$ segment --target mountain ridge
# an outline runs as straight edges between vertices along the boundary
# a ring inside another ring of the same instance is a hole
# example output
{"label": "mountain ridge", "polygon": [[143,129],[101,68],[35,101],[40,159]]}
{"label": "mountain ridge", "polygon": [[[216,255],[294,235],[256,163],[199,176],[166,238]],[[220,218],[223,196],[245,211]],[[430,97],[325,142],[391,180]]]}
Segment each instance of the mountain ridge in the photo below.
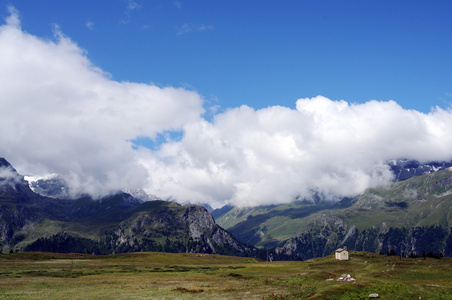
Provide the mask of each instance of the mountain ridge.
{"label": "mountain ridge", "polygon": [[13,249],[17,251],[74,251],[101,253],[113,253],[139,251],[191,252],[224,254],[265,258],[264,248],[271,248],[270,255],[274,259],[307,259],[312,257],[328,255],[339,246],[346,246],[353,250],[379,252],[394,250],[404,254],[428,251],[440,252],[447,256],[452,255],[452,191],[452,173],[448,163],[433,163],[426,166],[403,160],[394,163],[396,178],[411,177],[402,181],[396,181],[388,186],[370,189],[356,197],[344,198],[336,202],[299,200],[288,204],[249,208],[225,207],[210,214],[204,207],[193,205],[182,206],[176,203],[161,200],[143,201],[126,193],[118,193],[95,200],[86,195],[74,200],[45,197],[32,192],[28,184],[6,160],[0,159],[0,246],[4,252]]}
{"label": "mountain ridge", "polygon": [[194,205],[182,206],[176,203],[159,200],[144,202],[126,193],[111,195],[95,200],[88,196],[73,200],[46,197],[33,193],[24,178],[2,157],[0,163],[0,246],[2,251],[45,251],[66,252],[117,253],[139,251],[192,252],[260,257],[264,253],[257,248],[240,243],[228,232],[216,224],[208,211],[203,207]]}
{"label": "mountain ridge", "polygon": [[[440,252],[447,256],[452,256],[452,172],[449,167],[439,171],[431,172],[402,181],[395,182],[385,187],[368,189],[365,193],[353,198],[345,198],[335,203],[322,202],[316,203],[298,202],[270,207],[234,208],[216,218],[216,222],[228,230],[241,241],[261,247],[277,247],[283,254],[298,255],[303,259],[326,255],[337,248],[343,246],[359,251],[384,252],[394,249],[407,255],[412,252],[419,255],[424,251]],[[429,240],[430,235],[437,237],[434,241]]]}

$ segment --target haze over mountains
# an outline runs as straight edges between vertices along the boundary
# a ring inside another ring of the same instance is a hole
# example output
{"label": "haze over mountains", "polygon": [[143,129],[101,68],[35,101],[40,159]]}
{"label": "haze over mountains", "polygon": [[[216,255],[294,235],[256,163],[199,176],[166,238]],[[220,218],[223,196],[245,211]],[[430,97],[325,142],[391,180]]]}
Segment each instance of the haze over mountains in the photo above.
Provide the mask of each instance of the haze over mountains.
{"label": "haze over mountains", "polygon": [[146,251],[212,253],[245,256],[262,257],[263,252],[258,249],[239,242],[229,233],[215,224],[211,215],[203,207],[191,205],[183,207],[177,203],[158,200],[144,202],[125,193],[119,193],[94,200],[90,197],[86,196],[73,200],[44,197],[34,193],[29,187],[27,183],[5,159],[0,158],[0,244],[1,252],[16,251],[41,251],[71,253],[91,253],[95,254]]}
{"label": "haze over mountains", "polygon": [[[373,188],[358,196],[334,202],[319,197],[297,200],[289,204],[243,208],[229,206],[212,212],[219,226],[205,208],[194,205],[182,206],[176,203],[159,200],[144,201],[122,192],[94,200],[86,195],[76,199],[49,198],[34,193],[25,181],[6,160],[0,159],[0,166],[0,244],[2,250],[70,252],[111,253],[139,251],[195,252],[224,254],[265,258],[267,248],[272,259],[306,259],[330,254],[336,248],[344,245],[353,250],[388,253],[392,251],[406,255],[420,255],[430,253],[452,256],[452,163],[438,162],[423,165],[413,161],[400,160],[390,162],[395,178],[410,178],[382,187]],[[60,182],[55,186],[51,180],[47,183],[41,182],[39,191],[49,193],[63,189]]]}
{"label": "haze over mountains", "polygon": [[[404,159],[400,159],[398,160],[390,160],[387,165],[391,172],[393,181],[400,181],[408,179],[412,177],[431,173],[452,167],[452,162],[435,162],[421,163],[417,161]],[[41,195],[56,198],[74,198],[74,196],[69,193],[70,188],[65,180],[56,174],[48,178],[44,178],[35,180],[31,177],[27,178],[31,189],[35,192]],[[136,189],[132,190],[125,188],[116,190],[130,194],[141,201],[159,200],[163,199],[155,195],[150,195],[141,189]],[[321,195],[313,194],[303,200],[307,200],[318,201]],[[331,202],[339,199],[322,197],[321,200]],[[199,203],[204,206],[209,210],[213,210],[208,203]],[[180,204],[193,204],[189,201],[188,201]],[[296,199],[300,200],[299,197],[291,200],[295,201]],[[77,197],[81,197],[80,193]]]}
{"label": "haze over mountains", "polygon": [[364,193],[355,197],[342,199],[336,202],[326,201],[321,198],[301,199],[290,204],[242,208],[227,206],[212,212],[217,223],[229,231],[242,242],[262,247],[277,247],[277,251],[304,259],[328,255],[337,248],[345,246],[352,250],[388,253],[392,250],[399,255],[421,255],[425,252],[440,253],[447,256],[452,256],[452,162],[432,162],[424,165],[416,161],[400,160],[389,161],[396,182],[386,186],[369,189]]}
{"label": "haze over mountains", "polygon": [[263,247],[277,247],[279,253],[295,255],[303,259],[328,255],[339,247],[345,246],[353,250],[389,253],[392,249],[398,255],[421,255],[425,252],[440,253],[447,256],[452,256],[452,171],[450,167],[440,171],[429,173],[394,183],[389,186],[369,189],[363,194],[353,198],[345,198],[338,202],[306,201],[298,201],[290,204],[249,208],[229,208],[222,211],[213,212],[217,223],[228,230],[241,241]]}

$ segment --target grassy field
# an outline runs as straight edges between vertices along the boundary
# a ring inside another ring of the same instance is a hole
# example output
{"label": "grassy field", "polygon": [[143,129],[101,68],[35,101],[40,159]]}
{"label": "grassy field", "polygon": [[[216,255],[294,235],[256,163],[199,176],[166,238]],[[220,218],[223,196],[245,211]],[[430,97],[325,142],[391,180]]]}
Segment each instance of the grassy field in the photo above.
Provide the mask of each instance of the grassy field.
{"label": "grassy field", "polygon": [[[153,253],[135,253],[119,255],[103,255],[99,256],[75,254],[30,253],[0,254],[0,298],[7,299],[301,299],[369,299],[369,294],[378,293],[380,299],[452,299],[452,258],[435,259],[431,258],[402,259],[398,257],[351,251],[349,261],[336,261],[332,256],[318,258],[303,262],[275,262],[269,263],[250,258],[243,258],[213,255]],[[335,280],[343,274],[350,274],[357,281],[343,282]]]}

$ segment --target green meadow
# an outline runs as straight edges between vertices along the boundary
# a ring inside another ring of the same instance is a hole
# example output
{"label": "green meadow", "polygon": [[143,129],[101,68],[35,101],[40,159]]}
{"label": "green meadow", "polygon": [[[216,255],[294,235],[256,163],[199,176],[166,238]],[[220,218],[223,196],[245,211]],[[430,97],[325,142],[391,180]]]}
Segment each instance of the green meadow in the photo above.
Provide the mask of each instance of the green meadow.
{"label": "green meadow", "polygon": [[[137,253],[114,255],[98,255],[39,253],[13,253],[0,255],[0,298],[5,299],[304,299],[369,299],[369,294],[378,293],[380,299],[452,299],[452,258],[406,258],[351,251],[349,261],[338,261],[331,256],[300,262],[285,261],[268,263],[257,259],[203,254]],[[356,281],[337,281],[342,274],[350,274]]]}

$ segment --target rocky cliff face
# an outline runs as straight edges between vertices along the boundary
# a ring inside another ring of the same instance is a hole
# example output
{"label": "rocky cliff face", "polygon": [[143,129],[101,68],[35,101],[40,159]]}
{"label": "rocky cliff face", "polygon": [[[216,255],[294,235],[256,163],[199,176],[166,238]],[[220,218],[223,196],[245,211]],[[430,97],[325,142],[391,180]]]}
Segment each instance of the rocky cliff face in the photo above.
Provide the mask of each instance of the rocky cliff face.
{"label": "rocky cliff face", "polygon": [[44,202],[40,196],[34,194],[29,188],[27,183],[5,159],[0,158],[0,247],[14,244],[23,238],[16,235],[16,232],[27,226],[41,221],[44,217],[41,206]]}
{"label": "rocky cliff face", "polygon": [[150,251],[180,252],[221,254],[245,256],[258,256],[259,250],[253,247],[249,247],[239,242],[229,233],[217,225],[208,211],[203,207],[194,205],[182,206],[176,203],[169,203],[161,201],[160,207],[156,208],[151,212],[141,212],[131,218],[120,223],[107,238],[108,243],[107,247],[118,250],[120,252],[145,250]]}
{"label": "rocky cliff face", "polygon": [[446,256],[452,256],[452,235],[449,230],[438,226],[415,227],[410,229],[389,227],[385,224],[383,224],[366,229],[360,230],[353,226],[349,228],[345,224],[334,229],[334,226],[326,226],[322,232],[314,231],[301,234],[287,241],[285,245],[275,249],[276,253],[280,254],[296,256],[303,260],[333,254],[335,249],[346,246],[350,250],[371,252],[388,254],[392,252],[397,255],[403,255],[407,256],[414,255],[420,256],[426,253],[431,253],[440,254]]}

